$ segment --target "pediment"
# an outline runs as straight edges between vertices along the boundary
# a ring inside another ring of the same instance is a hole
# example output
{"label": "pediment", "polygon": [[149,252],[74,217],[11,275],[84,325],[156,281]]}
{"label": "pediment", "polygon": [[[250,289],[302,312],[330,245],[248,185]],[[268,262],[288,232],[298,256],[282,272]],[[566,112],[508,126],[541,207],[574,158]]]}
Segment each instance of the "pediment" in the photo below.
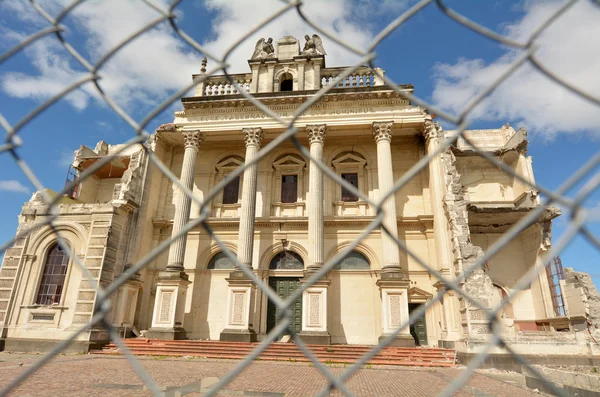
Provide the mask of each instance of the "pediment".
{"label": "pediment", "polygon": [[332,162],[334,166],[343,165],[345,166],[350,165],[363,166],[366,164],[366,160],[363,157],[356,153],[347,153],[338,157]]}
{"label": "pediment", "polygon": [[220,161],[216,166],[217,169],[230,168],[236,168],[244,164],[244,159],[240,157],[236,156],[230,156]]}
{"label": "pediment", "polygon": [[300,158],[295,155],[286,155],[280,158],[272,164],[276,168],[280,166],[290,167],[303,167],[305,166],[305,162]]}
{"label": "pediment", "polygon": [[409,298],[426,299],[430,299],[434,296],[430,293],[417,287],[413,287],[409,289],[408,290],[408,294]]}

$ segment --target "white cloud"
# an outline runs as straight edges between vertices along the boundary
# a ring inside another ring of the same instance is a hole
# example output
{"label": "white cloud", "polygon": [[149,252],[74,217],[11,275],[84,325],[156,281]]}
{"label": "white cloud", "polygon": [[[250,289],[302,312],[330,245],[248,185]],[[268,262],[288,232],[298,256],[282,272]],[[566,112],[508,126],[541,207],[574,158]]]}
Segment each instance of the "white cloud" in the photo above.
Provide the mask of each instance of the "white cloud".
{"label": "white cloud", "polygon": [[0,180],[0,191],[14,192],[19,193],[29,193],[30,189],[19,182],[20,181],[14,180]]}
{"label": "white cloud", "polygon": [[[550,138],[557,133],[577,133],[586,132],[600,137],[600,112],[597,106],[586,101],[550,80],[532,67],[527,65],[509,78],[488,98],[476,108],[470,117],[485,120],[510,121],[517,124],[521,124],[535,132]],[[536,56],[547,68],[582,90],[597,96],[600,91],[600,54],[597,50],[600,46],[600,9],[588,2],[580,2],[556,21],[539,39],[540,48]],[[458,59],[455,64],[437,64],[434,69],[434,88],[432,99],[437,106],[454,113],[459,113],[470,99],[487,87],[509,67],[520,54],[510,51],[496,61],[488,63],[481,59]],[[525,3],[525,14],[523,18],[505,28],[505,35],[524,43],[536,28],[542,24],[564,1],[553,0],[549,1],[531,1]]]}
{"label": "white cloud", "polygon": [[[192,74],[199,69],[200,57],[175,36],[167,24],[163,23],[128,44],[102,67],[100,85],[118,104],[131,108],[136,104],[156,105],[166,98],[168,93],[189,83]],[[68,19],[76,28],[65,33],[66,39],[84,39],[85,49],[76,48],[93,63],[128,36],[159,16],[154,10],[139,1],[106,0],[85,2],[74,9]],[[88,73],[64,49],[53,36],[38,41],[27,49],[26,53],[38,71],[37,75],[14,72],[4,74],[1,79],[2,88],[9,95],[22,98],[46,99]],[[67,100],[78,110],[88,106],[90,98],[98,96],[92,84],[88,83],[79,90],[68,96]],[[38,28],[42,25],[32,12],[32,6],[23,7],[19,2],[11,3],[19,18]],[[41,5],[54,9],[57,3],[67,3],[61,0],[47,0]],[[160,5],[166,8],[164,0]]]}
{"label": "white cloud", "polygon": [[[190,83],[192,73],[197,73],[200,67],[200,56],[174,34],[169,24],[165,23],[141,35],[117,53],[101,70],[102,79],[99,83],[111,97],[128,109],[135,109],[140,105],[153,106],[165,99],[169,93]],[[85,2],[75,8],[67,19],[74,28],[65,33],[68,40],[76,37],[85,41],[84,55],[92,61],[97,60],[126,37],[158,16],[156,12],[139,0],[105,0]],[[47,99],[87,73],[72,58],[53,36],[36,42],[25,51],[38,73],[34,75],[13,70],[0,76],[1,87],[8,95],[21,98]],[[283,1],[219,0],[205,0],[202,4],[218,15],[214,19],[198,23],[212,23],[211,37],[197,40],[216,56],[221,56],[228,47],[268,16],[285,5]],[[313,18],[316,24],[360,48],[365,48],[372,35],[357,19],[356,11],[371,0],[308,0],[302,6],[303,12]],[[273,37],[274,41],[288,34],[300,38],[315,31],[298,16],[296,9],[291,9],[242,43],[228,60],[231,72],[249,72],[247,62],[259,37]],[[32,9],[30,5],[20,0],[2,5],[11,9],[30,30],[27,34],[48,25]],[[357,60],[356,56],[322,36],[328,55],[328,65],[345,65]],[[91,98],[98,98],[93,84],[89,83],[67,97],[68,102],[78,110],[88,107]],[[57,13],[61,5],[68,4],[67,0],[41,0],[41,5]],[[25,32],[12,32],[12,37],[21,37]],[[165,9],[168,1],[155,2]],[[390,2],[395,10],[399,7],[397,2]],[[185,19],[194,18],[194,15],[188,14]],[[216,63],[209,61],[208,69]]]}

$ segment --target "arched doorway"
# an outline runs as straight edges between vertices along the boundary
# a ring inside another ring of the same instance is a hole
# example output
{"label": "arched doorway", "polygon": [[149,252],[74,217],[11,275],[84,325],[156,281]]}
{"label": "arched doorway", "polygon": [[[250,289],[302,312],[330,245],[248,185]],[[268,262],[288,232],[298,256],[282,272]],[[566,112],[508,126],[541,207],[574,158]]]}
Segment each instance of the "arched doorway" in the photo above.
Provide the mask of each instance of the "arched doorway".
{"label": "arched doorway", "polygon": [[[288,299],[294,292],[300,288],[300,278],[289,273],[296,273],[300,270],[304,270],[304,263],[301,257],[296,253],[292,251],[282,251],[274,256],[271,260],[269,266],[271,273],[269,280],[269,285],[277,294],[283,300]],[[302,298],[300,295],[293,303],[291,307],[292,311],[292,317],[289,328],[292,333],[300,333],[302,325]],[[269,300],[267,307],[267,333],[271,331],[277,324],[282,311],[273,303]]]}

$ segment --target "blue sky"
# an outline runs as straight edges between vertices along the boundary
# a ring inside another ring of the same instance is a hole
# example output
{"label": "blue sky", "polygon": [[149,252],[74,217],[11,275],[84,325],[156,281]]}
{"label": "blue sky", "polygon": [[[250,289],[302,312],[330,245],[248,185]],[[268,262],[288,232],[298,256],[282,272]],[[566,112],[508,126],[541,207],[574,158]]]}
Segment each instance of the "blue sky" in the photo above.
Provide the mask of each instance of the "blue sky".
{"label": "blue sky", "polygon": [[[377,63],[395,82],[414,84],[415,94],[453,114],[458,113],[466,101],[492,81],[516,56],[515,52],[471,31],[445,16],[433,4],[429,6],[383,41],[377,48]],[[497,128],[506,122],[528,128],[536,182],[550,189],[556,188],[600,149],[600,111],[526,66],[507,81],[472,114],[472,128]],[[133,130],[96,96],[90,83],[67,98],[60,101],[22,129],[23,146],[18,151],[46,187],[62,189],[73,151],[81,144],[93,147],[101,138],[110,143],[120,143],[132,137]],[[139,120],[178,88],[190,81],[191,74],[199,70],[201,56],[172,34],[167,24],[162,24],[128,46],[103,69],[101,84],[134,119]],[[62,87],[82,76],[84,71],[52,37],[39,42],[0,65],[0,112],[12,125]],[[582,0],[540,38],[539,58],[552,70],[580,88],[597,95],[600,90],[600,23],[600,8]],[[121,39],[158,15],[139,0],[93,2],[79,7],[64,22],[68,41],[88,59],[94,61]],[[283,3],[275,1],[266,2],[215,0],[189,1],[177,8],[178,26],[216,55]],[[306,1],[305,12],[321,26],[359,47],[363,47],[400,12],[415,2],[410,1],[334,0]],[[490,1],[464,0],[446,2],[466,16],[495,31],[519,41],[524,41],[535,29],[562,1]],[[22,204],[34,190],[7,152],[0,156],[1,242],[13,236]],[[47,24],[34,14],[27,1],[0,2],[0,32],[6,39],[0,45],[2,52]],[[300,37],[313,32],[292,10],[244,42],[230,57],[233,72],[244,72],[257,37],[272,36],[275,40],[287,34]],[[600,285],[599,251],[582,238],[576,238],[562,254],[563,265],[591,273]],[[348,65],[357,58],[325,39],[328,66]],[[600,193],[596,192],[583,204],[590,210],[588,226],[596,236],[600,236]],[[146,131],[172,120],[174,105],[153,120]],[[568,225],[568,215],[554,223],[554,239],[558,239]],[[65,1],[45,0],[40,2],[53,16]],[[568,194],[577,193],[580,184]]]}

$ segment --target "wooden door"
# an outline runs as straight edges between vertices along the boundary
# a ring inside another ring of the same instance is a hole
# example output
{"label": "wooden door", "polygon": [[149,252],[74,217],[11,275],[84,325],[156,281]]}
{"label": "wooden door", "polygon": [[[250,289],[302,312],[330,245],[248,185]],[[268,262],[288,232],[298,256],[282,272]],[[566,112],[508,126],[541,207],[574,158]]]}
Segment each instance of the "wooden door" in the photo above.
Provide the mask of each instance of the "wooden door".
{"label": "wooden door", "polygon": [[[271,277],[269,280],[269,285],[278,295],[281,299],[286,300],[298,289],[299,289],[301,284],[299,278],[279,277]],[[292,304],[292,319],[288,333],[292,332],[297,333],[301,332],[302,318],[302,298],[300,295]],[[268,304],[267,315],[267,332],[270,332],[275,326],[281,310],[273,303],[269,300]]]}

